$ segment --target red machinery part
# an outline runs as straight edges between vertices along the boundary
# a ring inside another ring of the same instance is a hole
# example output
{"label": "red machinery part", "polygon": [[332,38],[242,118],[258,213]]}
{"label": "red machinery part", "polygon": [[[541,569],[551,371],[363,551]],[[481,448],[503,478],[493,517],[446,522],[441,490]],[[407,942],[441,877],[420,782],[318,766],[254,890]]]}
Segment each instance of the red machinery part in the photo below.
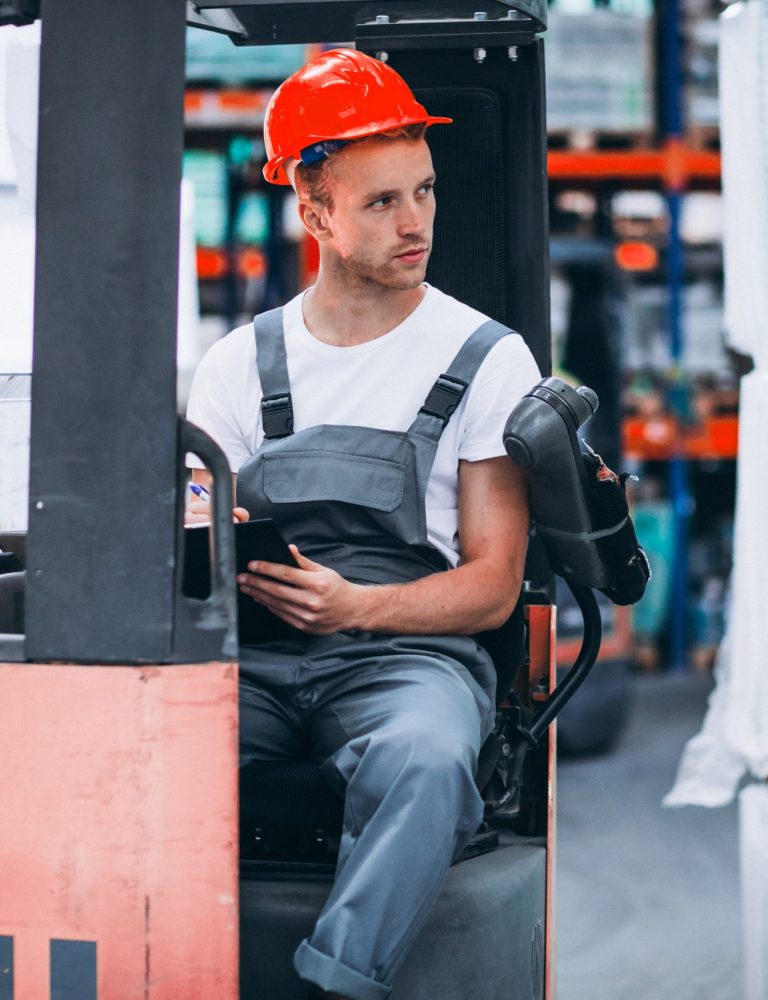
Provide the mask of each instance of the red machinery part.
{"label": "red machinery part", "polygon": [[0,883],[0,940],[10,941],[15,1000],[47,997],[67,955],[91,960],[93,984],[77,994],[107,1000],[142,997],[146,1000],[236,1000],[238,990],[237,751],[237,667],[229,662],[188,666],[97,667],[64,665],[0,664],[0,769],[5,777],[0,832],[3,877]]}

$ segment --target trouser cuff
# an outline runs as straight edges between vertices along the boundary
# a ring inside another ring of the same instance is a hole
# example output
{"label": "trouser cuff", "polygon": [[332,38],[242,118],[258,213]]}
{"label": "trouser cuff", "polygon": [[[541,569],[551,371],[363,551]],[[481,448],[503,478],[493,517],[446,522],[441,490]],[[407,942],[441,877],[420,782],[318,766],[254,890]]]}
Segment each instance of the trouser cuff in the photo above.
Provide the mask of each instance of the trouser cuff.
{"label": "trouser cuff", "polygon": [[305,939],[296,951],[294,958],[294,966],[300,977],[313,983],[327,991],[336,992],[352,1000],[387,1000],[391,993],[391,987],[371,979],[313,948]]}

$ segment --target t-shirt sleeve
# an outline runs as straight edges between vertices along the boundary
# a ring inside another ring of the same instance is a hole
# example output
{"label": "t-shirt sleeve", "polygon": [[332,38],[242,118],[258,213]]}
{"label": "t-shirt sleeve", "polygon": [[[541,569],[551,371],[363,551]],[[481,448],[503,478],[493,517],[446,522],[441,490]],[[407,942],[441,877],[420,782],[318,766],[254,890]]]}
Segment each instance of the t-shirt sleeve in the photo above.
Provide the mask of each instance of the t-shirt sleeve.
{"label": "t-shirt sleeve", "polygon": [[491,351],[481,366],[468,392],[463,432],[459,447],[459,458],[468,461],[479,461],[504,455],[503,432],[508,417],[515,405],[541,378],[541,374],[530,350],[520,335],[514,334],[503,338]]}
{"label": "t-shirt sleeve", "polygon": [[[232,394],[234,388],[225,378],[221,363],[219,342],[210,349],[201,361],[196,371],[190,392],[186,418],[207,432],[219,445],[227,457],[232,472],[236,473],[251,453],[243,434]],[[186,458],[187,467],[204,468],[203,462],[189,452]]]}

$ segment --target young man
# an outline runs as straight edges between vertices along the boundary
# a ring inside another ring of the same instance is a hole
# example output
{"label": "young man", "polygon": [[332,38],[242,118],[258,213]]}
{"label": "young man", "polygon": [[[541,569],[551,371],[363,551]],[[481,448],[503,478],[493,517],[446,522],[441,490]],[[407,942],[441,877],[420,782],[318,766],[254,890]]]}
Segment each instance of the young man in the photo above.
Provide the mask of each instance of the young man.
{"label": "young man", "polygon": [[[298,569],[258,561],[239,580],[240,589],[289,625],[285,639],[241,648],[241,762],[298,755],[305,739],[329,781],[346,790],[344,828],[335,884],[311,937],[296,952],[295,967],[317,996],[369,1000],[388,997],[392,975],[436,898],[448,867],[482,822],[482,802],[473,779],[479,748],[494,724],[494,668],[472,635],[503,624],[518,599],[529,526],[523,474],[504,456],[502,433],[507,414],[540,375],[522,338],[424,283],[435,211],[434,172],[424,130],[450,120],[430,117],[394,70],[359,52],[338,50],[317,57],[277,89],[266,115],[267,180],[295,187],[301,221],[321,247],[317,284],[283,307],[234,332],[215,345],[199,365],[187,415],[220,442],[237,476],[238,517],[273,517],[294,547]],[[189,518],[205,517],[204,507],[192,504]]]}

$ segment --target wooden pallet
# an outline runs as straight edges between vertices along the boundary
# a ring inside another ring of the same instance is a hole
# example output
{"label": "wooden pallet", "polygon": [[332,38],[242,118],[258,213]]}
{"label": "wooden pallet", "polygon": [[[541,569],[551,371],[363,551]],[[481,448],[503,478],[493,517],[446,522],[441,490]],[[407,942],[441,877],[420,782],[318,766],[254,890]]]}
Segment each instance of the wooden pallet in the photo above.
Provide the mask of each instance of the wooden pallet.
{"label": "wooden pallet", "polygon": [[685,137],[685,143],[688,148],[696,150],[707,151],[720,151],[720,128],[716,125],[690,125],[686,128]]}
{"label": "wooden pallet", "polygon": [[[660,146],[664,138],[652,128],[647,129],[627,130],[557,129],[548,131],[547,141],[549,149],[571,151],[603,150],[607,151],[648,149]],[[683,145],[690,150],[718,152],[720,148],[720,128],[715,125],[690,125],[686,128],[683,138]]]}
{"label": "wooden pallet", "polygon": [[654,129],[621,130],[557,129],[548,132],[547,140],[549,149],[582,151],[587,150],[633,150],[654,146]]}

